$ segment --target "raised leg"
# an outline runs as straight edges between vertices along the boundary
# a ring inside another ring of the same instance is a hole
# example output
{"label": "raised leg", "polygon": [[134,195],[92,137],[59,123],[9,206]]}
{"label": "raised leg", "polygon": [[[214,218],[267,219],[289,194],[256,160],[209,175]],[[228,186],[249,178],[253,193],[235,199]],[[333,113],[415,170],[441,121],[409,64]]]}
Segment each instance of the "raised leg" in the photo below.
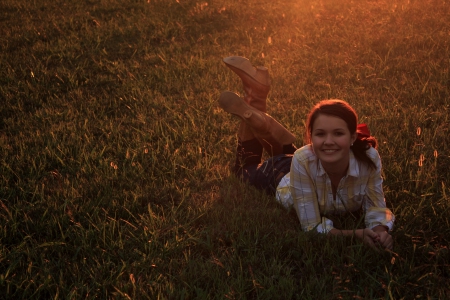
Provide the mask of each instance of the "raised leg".
{"label": "raised leg", "polygon": [[226,111],[239,117],[248,125],[247,129],[250,129],[266,151],[272,156],[273,156],[285,153],[286,146],[292,145],[295,140],[295,136],[283,126],[270,116],[250,106],[241,98],[236,94],[228,91],[221,94],[219,100],[219,105]]}
{"label": "raised leg", "polygon": [[245,94],[244,101],[251,106],[263,112],[267,111],[266,101],[270,88],[271,83],[269,73],[267,68],[262,66],[254,67],[248,59],[240,56],[231,56],[223,59],[224,63],[242,79]]}

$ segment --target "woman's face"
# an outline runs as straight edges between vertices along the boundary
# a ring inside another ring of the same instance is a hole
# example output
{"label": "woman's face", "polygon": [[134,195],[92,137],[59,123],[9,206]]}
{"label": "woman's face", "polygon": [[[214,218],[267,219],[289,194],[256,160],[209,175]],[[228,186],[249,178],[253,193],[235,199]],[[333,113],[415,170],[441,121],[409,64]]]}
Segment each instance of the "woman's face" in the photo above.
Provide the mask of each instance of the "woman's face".
{"label": "woman's face", "polygon": [[[341,172],[345,170],[340,170],[340,168],[347,168],[349,160],[350,145],[356,140],[356,133],[352,134],[350,132],[345,121],[338,117],[322,114],[320,114],[315,120],[312,127],[311,138],[311,142],[315,153],[322,163],[322,164],[327,171]],[[327,170],[327,166],[329,167],[338,168],[331,170]]]}

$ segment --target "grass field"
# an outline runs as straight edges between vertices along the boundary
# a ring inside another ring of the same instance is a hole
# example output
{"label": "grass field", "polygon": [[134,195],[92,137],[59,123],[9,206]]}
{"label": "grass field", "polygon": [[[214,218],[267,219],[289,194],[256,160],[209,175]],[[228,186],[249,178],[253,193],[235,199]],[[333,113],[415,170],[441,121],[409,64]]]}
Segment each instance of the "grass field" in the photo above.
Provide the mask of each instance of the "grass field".
{"label": "grass field", "polygon": [[[0,1],[0,299],[388,299],[450,299],[450,137],[450,2],[446,0],[349,0],[343,1],[321,0],[83,0],[79,1],[4,0]],[[240,81],[222,62],[223,56],[244,55],[255,64],[268,67],[273,80],[267,111],[298,136],[297,146],[303,145],[304,117],[317,101],[328,98],[341,98],[353,105],[378,141],[384,169],[386,202],[396,216],[394,252],[376,252],[351,239],[332,239],[302,232],[295,212],[284,210],[275,200],[239,182],[230,172],[236,141],[237,120],[224,112],[216,105],[220,92],[227,90],[243,93]]]}

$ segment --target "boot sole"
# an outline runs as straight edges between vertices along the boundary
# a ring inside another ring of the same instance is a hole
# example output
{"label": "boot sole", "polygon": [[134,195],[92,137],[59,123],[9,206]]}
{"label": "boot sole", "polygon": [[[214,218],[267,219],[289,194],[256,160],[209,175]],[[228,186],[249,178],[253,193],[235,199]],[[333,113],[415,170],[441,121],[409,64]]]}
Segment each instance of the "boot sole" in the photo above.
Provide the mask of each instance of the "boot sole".
{"label": "boot sole", "polygon": [[[254,68],[248,59],[241,57],[228,57],[223,59],[224,63],[243,80],[250,85],[254,84],[262,86],[260,88],[268,91],[270,87],[270,78],[266,78],[266,82],[262,82],[256,78],[257,73],[257,69]],[[265,67],[260,67],[263,68]]]}
{"label": "boot sole", "polygon": [[243,99],[236,94],[229,91],[221,93],[218,102],[219,102],[219,106],[227,112],[240,117],[240,118],[245,119],[251,116],[253,108],[248,105]]}

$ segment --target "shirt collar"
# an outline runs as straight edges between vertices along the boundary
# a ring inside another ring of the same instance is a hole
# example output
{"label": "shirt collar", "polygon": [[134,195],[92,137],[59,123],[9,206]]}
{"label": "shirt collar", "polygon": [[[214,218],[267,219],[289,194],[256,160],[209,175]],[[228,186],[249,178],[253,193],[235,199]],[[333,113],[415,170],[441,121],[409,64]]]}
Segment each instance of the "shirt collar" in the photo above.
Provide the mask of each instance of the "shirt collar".
{"label": "shirt collar", "polygon": [[[359,171],[358,162],[355,157],[352,150],[349,153],[349,167],[347,172],[347,176],[358,177],[359,177]],[[320,160],[318,160],[318,176],[322,176],[326,174],[326,173],[322,165]]]}
{"label": "shirt collar", "polygon": [[357,160],[354,155],[353,151],[351,150],[349,154],[350,154],[349,167],[347,173],[348,176],[359,177],[359,164]]}

